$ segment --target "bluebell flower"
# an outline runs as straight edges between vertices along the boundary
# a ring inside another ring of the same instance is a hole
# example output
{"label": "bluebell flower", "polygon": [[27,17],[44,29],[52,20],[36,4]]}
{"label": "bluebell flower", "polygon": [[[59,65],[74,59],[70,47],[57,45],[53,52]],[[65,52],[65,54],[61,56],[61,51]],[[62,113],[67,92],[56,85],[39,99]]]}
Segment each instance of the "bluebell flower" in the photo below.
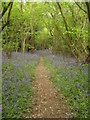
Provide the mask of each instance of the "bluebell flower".
{"label": "bluebell flower", "polygon": [[80,107],[76,106],[77,109]]}
{"label": "bluebell flower", "polygon": [[78,83],[78,88],[79,86],[79,81]]}

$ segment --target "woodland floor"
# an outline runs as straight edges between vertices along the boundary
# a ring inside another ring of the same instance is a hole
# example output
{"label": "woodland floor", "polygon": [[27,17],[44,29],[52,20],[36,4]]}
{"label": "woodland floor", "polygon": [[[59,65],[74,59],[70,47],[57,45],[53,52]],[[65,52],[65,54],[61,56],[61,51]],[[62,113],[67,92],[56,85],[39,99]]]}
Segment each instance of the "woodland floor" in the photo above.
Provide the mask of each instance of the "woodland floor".
{"label": "woodland floor", "polygon": [[24,114],[24,117],[29,118],[70,118],[71,116],[69,110],[68,112],[68,108],[66,104],[65,105],[61,99],[60,101],[60,94],[55,86],[50,80],[50,75],[49,71],[45,68],[43,61],[43,57],[42,59],[41,57],[40,62],[37,68],[36,67],[36,71],[35,73],[36,79],[33,83],[33,87],[35,91],[35,92],[32,104],[32,114],[29,116],[28,114]]}

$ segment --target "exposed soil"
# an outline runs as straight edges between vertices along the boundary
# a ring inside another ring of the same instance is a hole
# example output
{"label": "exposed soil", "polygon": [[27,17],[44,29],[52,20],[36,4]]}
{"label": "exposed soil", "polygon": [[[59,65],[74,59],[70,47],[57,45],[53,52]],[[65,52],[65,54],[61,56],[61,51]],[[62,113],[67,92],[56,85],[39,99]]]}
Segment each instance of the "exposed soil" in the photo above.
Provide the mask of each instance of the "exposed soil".
{"label": "exposed soil", "polygon": [[32,105],[33,111],[32,109],[32,114],[29,116],[25,115],[24,117],[33,118],[70,118],[71,116],[68,110],[67,104],[66,106],[63,102],[63,101],[60,100],[60,94],[55,86],[50,80],[50,74],[46,68],[45,67],[43,61],[43,57],[42,59],[41,57],[40,62],[37,68],[35,73],[36,79],[33,83],[33,87],[35,91],[35,92]]}

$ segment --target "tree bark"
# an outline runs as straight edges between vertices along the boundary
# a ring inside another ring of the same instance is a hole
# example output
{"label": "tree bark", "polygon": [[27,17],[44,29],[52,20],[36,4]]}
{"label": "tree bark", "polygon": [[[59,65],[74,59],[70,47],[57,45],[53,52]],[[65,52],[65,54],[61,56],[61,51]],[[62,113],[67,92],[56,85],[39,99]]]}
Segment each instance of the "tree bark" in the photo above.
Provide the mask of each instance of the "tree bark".
{"label": "tree bark", "polygon": [[30,25],[31,31],[31,48],[32,46],[31,50],[31,54],[35,53],[34,52],[34,36],[33,23],[33,3],[31,3],[31,12],[32,10],[31,15]]}
{"label": "tree bark", "polygon": [[88,17],[90,23],[90,2],[85,2],[87,7],[88,13]]}
{"label": "tree bark", "polygon": [[34,42],[33,29],[33,22],[32,17],[30,22],[31,30],[31,48],[32,46],[31,50],[31,54],[35,53],[34,52]]}
{"label": "tree bark", "polygon": [[87,13],[85,17],[85,22],[84,22],[82,30],[84,30],[85,26],[86,26],[87,18]]}
{"label": "tree bark", "polygon": [[23,55],[25,51],[25,39],[24,37],[23,44]]}
{"label": "tree bark", "polygon": [[6,53],[7,59],[9,57],[8,54],[8,34],[7,25],[6,28]]}
{"label": "tree bark", "polygon": [[24,42],[23,37],[23,27],[21,27],[21,51],[23,54],[23,40]]}
{"label": "tree bark", "polygon": [[16,51],[17,54],[18,51],[19,43],[17,39]]}
{"label": "tree bark", "polygon": [[26,42],[26,46],[25,51],[28,52],[29,44],[29,35],[27,35]]}
{"label": "tree bark", "polygon": [[10,40],[10,46],[9,50],[10,54],[9,52],[9,58],[11,58],[12,54],[13,41],[15,33],[15,31],[14,31]]}

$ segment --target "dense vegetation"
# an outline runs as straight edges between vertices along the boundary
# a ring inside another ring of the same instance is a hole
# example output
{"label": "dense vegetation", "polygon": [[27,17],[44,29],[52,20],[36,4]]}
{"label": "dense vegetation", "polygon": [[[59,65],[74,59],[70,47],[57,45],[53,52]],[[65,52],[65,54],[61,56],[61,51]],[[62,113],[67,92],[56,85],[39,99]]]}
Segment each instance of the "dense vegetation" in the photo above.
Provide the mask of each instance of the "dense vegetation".
{"label": "dense vegetation", "polygon": [[51,80],[53,81],[58,88],[58,91],[59,89],[60,93],[63,93],[63,95],[61,99],[64,99],[65,102],[69,104],[70,108],[70,109],[72,112],[74,117],[78,117],[77,116],[81,118],[87,117],[89,103],[88,105],[88,66],[86,65],[81,66],[80,63],[78,66],[75,62],[75,59],[69,57],[67,58],[64,57],[64,61],[63,59],[63,55],[52,55],[50,51],[47,53],[45,53],[45,64],[47,68],[49,68],[52,74]]}
{"label": "dense vegetation", "polygon": [[0,28],[0,33],[2,36],[2,49],[3,53],[2,66],[2,109],[2,113],[3,117],[10,118],[14,117],[19,118],[25,110],[26,112],[31,105],[29,101],[31,100],[33,93],[32,86],[32,82],[35,78],[33,77],[35,76],[34,71],[36,67],[39,62],[39,58],[40,54],[44,54],[45,66],[50,70],[52,75],[51,79],[56,85],[60,91],[60,92],[64,94],[65,98],[69,99],[68,101],[70,108],[70,110],[74,112],[73,116],[76,117],[86,118],[88,111],[88,103],[87,99],[88,93],[88,65],[90,58],[90,48],[88,40],[89,31],[88,26],[90,26],[90,6],[89,8],[90,3],[80,2],[22,2],[13,2],[14,0],[11,2],[2,2],[2,6],[0,16],[0,20],[2,23],[2,28]]}
{"label": "dense vegetation", "polygon": [[32,85],[32,81],[33,81],[35,77],[34,75],[34,71],[36,67],[39,60],[39,55],[33,54],[34,55],[29,54],[23,55],[21,53],[15,54],[17,53],[13,53],[12,57],[13,58],[8,60],[5,55],[5,53],[3,54],[2,73],[2,104],[3,102],[2,107],[3,109],[2,116],[6,118],[20,118],[22,113],[28,110],[30,112],[31,112],[29,108],[31,107],[30,103],[33,93]]}
{"label": "dense vegetation", "polygon": [[11,4],[7,2],[7,3],[2,2],[2,14],[7,8],[7,11],[3,14],[2,19],[2,30],[3,30],[2,34],[3,44],[3,50],[6,51],[7,56],[10,57],[12,51],[16,51],[16,52],[20,51],[24,53],[24,52],[28,52],[30,49],[32,53],[33,53],[35,49],[52,49],[52,53],[59,53],[60,51],[64,54],[70,53],[73,56],[77,59],[77,61],[81,60],[82,62],[86,62],[88,55],[88,14],[87,7],[85,3],[61,3],[55,2],[51,3],[45,2],[41,3],[37,2],[32,3],[25,2],[27,3],[20,2],[22,3],[15,3],[17,2],[11,3]]}

